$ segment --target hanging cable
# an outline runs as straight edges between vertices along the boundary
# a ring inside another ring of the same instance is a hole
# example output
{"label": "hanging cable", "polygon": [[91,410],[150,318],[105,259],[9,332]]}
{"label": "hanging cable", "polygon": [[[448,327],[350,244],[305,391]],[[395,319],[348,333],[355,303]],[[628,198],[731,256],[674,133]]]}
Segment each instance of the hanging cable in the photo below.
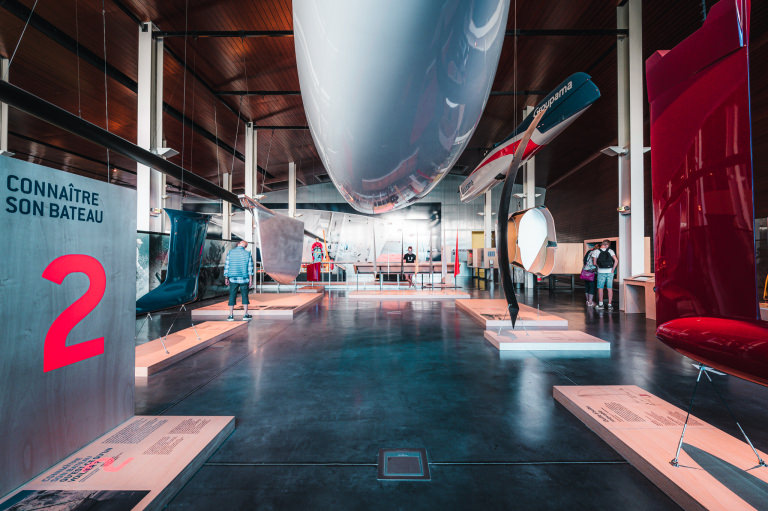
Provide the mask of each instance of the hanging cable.
{"label": "hanging cable", "polygon": [[[103,48],[104,70],[104,83],[105,105],[105,113],[106,129],[109,133],[109,124],[108,101],[107,58],[106,35],[106,13],[104,0],[102,0],[102,10],[103,32]],[[107,174],[106,179],[108,183],[110,180],[110,150],[107,148],[106,154]]]}
{"label": "hanging cable", "polygon": [[[229,175],[230,183],[233,181],[235,156],[234,151],[236,151],[238,137],[239,135],[239,124],[240,122],[243,104],[243,96],[240,96],[240,99],[238,109],[238,115],[234,148]],[[243,66],[243,70],[245,78],[245,83],[246,91],[248,86],[247,71],[245,64],[245,47],[243,42],[243,38],[241,38],[241,59]],[[258,190],[258,173],[256,176],[257,181],[254,187],[254,189]],[[250,96],[248,100],[249,111],[250,113]],[[253,158],[255,159],[257,155],[254,151]],[[258,163],[254,162],[257,168],[258,168]]]}
{"label": "hanging cable", "polygon": [[76,39],[76,55],[77,77],[78,108],[78,116],[82,118],[81,101],[81,88],[80,73],[79,34],[79,27],[78,4],[78,0],[75,0],[75,17]]}
{"label": "hanging cable", "polygon": [[17,42],[13,52],[9,60],[9,68],[10,68],[24,35],[33,14],[38,3],[38,0],[35,1],[27,19]]}
{"label": "hanging cable", "polygon": [[518,125],[517,115],[518,111],[517,81],[518,42],[517,21],[517,0],[514,0],[513,24],[514,28],[513,61],[513,88],[514,106],[513,121],[514,125]]}
{"label": "hanging cable", "polygon": [[[185,144],[186,120],[186,86],[187,64],[187,42],[188,20],[188,0],[185,0],[185,23],[184,46],[183,69],[183,93],[182,116],[182,140],[181,163],[181,167],[184,168]],[[182,173],[181,188],[181,201],[183,205],[185,195],[184,190],[184,176]]]}
{"label": "hanging cable", "polygon": [[253,120],[251,105],[251,98],[249,93],[248,78],[246,60],[245,58],[246,50],[244,42],[244,38],[241,38],[241,42],[242,54],[241,52],[243,69],[245,81],[245,85],[246,95],[248,103],[247,105],[249,110],[249,117],[248,115],[249,122],[252,122]]}
{"label": "hanging cable", "polygon": [[[190,148],[189,169],[191,173],[193,171],[194,159],[194,142],[195,140],[194,131],[192,128],[190,136]],[[194,124],[195,117],[196,107],[196,87],[197,81],[193,79],[192,84],[192,109],[191,120]],[[197,51],[195,47],[193,58],[193,76],[196,75],[196,61]]]}
{"label": "hanging cable", "polygon": [[239,125],[241,117],[242,106],[243,98],[241,95],[240,97],[238,109],[238,115],[236,123],[236,133],[234,142],[233,147],[233,152],[231,161],[230,172],[230,180],[233,174],[234,164],[236,155],[235,154],[237,150],[237,144],[239,133]]}
{"label": "hanging cable", "polygon": [[273,127],[271,134],[268,149],[267,158],[265,168],[265,175],[262,181],[261,189],[259,193],[263,195],[265,185],[266,177],[266,173],[268,172],[268,168],[271,150],[271,147],[274,136],[275,131]]}
{"label": "hanging cable", "polygon": [[[218,143],[216,145],[215,143],[216,149],[217,179],[217,184],[221,187],[222,185],[220,173],[219,147]],[[214,120],[215,132],[215,137],[218,142],[218,126],[217,116],[216,101],[216,97],[213,97]]]}

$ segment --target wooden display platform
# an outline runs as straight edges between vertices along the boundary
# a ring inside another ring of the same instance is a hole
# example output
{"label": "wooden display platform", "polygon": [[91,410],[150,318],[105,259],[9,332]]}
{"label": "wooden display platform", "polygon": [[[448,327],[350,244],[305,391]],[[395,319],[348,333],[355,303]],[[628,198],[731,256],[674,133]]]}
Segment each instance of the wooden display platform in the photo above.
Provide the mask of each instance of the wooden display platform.
{"label": "wooden display platform", "polygon": [[[294,315],[322,300],[324,293],[263,293],[249,295],[249,313],[255,317],[263,316],[292,319]],[[192,319],[226,319],[229,311],[228,300],[224,300],[218,303],[192,310]],[[234,311],[234,318],[239,319],[245,314],[239,298]]]}
{"label": "wooden display platform", "polygon": [[195,326],[199,338],[192,327],[170,334],[165,340],[165,344],[170,353],[166,353],[162,345],[162,337],[135,347],[135,377],[147,377],[239,331],[247,328],[248,322],[240,320],[236,322],[222,321],[206,321]]}
{"label": "wooden display platform", "polygon": [[12,508],[16,511],[39,509],[79,509],[106,508],[116,511],[136,511],[162,509],[234,430],[235,421],[233,416],[135,416],[57,464],[0,501],[0,509]]}
{"label": "wooden display platform", "polygon": [[463,291],[456,289],[423,289],[409,290],[381,290],[353,291],[348,294],[349,298],[354,299],[393,300],[409,301],[412,300],[433,300],[456,299],[464,299],[469,298],[469,294]]}
{"label": "wooden display platform", "polygon": [[[755,468],[758,461],[747,443],[731,436],[693,416],[689,421],[679,459],[679,467],[672,466],[669,461],[674,458],[686,412],[636,386],[555,386],[553,390],[554,398],[575,415],[679,505],[688,510],[720,509],[732,511],[741,510],[768,509],[768,467]],[[761,453],[762,459],[768,459],[768,455]]]}
{"label": "wooden display platform", "polygon": [[610,343],[580,331],[570,330],[566,331],[560,330],[538,330],[526,331],[521,329],[507,330],[498,333],[498,329],[487,329],[484,334],[485,339],[501,351],[610,351],[611,347]]}
{"label": "wooden display platform", "polygon": [[[503,299],[469,299],[467,300],[456,300],[456,306],[466,312],[476,321],[486,329],[511,326],[511,322],[507,313],[507,302]],[[567,320],[558,316],[538,310],[526,305],[520,304],[516,328],[551,330],[567,330],[568,326]]]}
{"label": "wooden display platform", "polygon": [[305,285],[297,288],[296,293],[323,293],[327,284],[319,283],[315,283],[315,285]]}
{"label": "wooden display platform", "polygon": [[635,313],[645,313],[647,319],[656,320],[655,275],[650,274],[625,278],[623,282],[623,299],[622,303],[624,312],[628,314]]}

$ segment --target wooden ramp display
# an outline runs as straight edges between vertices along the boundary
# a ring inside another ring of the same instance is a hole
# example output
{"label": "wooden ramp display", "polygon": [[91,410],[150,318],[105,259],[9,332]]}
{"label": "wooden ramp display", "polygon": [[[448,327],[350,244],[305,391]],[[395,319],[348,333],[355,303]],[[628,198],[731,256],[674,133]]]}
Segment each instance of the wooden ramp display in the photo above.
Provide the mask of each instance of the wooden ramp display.
{"label": "wooden ramp display", "polygon": [[[688,510],[768,510],[768,467],[757,467],[757,459],[747,443],[731,436],[692,415],[689,421],[677,468],[669,464],[675,455],[686,412],[636,386],[555,386],[553,390],[554,398],[576,416],[678,504]],[[768,455],[760,453],[764,460]]]}
{"label": "wooden ramp display", "polygon": [[[264,293],[249,295],[249,314],[255,317],[263,316],[292,319],[294,315],[322,300],[324,293]],[[228,300],[224,300],[215,304],[192,310],[192,319],[226,319],[229,311]],[[245,313],[238,297],[234,312],[235,318],[240,319]]]}
{"label": "wooden ramp display", "polygon": [[115,511],[161,510],[232,432],[235,424],[233,416],[135,416],[57,464],[0,501],[0,510],[9,509],[20,511],[43,509],[107,509]]}
{"label": "wooden ramp display", "polygon": [[[469,299],[465,300],[456,300],[456,306],[464,311],[485,328],[510,327],[511,322],[507,313],[507,302],[503,299]],[[565,330],[569,327],[567,320],[553,314],[538,310],[526,305],[521,304],[515,329],[524,329]]]}
{"label": "wooden ramp display", "polygon": [[389,290],[386,289],[382,290],[353,291],[348,294],[350,299],[394,300],[408,301],[413,300],[433,300],[456,299],[461,299],[470,298],[469,294],[458,289],[429,289],[407,290]]}
{"label": "wooden ramp display", "polygon": [[487,329],[484,334],[485,339],[501,351],[610,351],[611,347],[610,343],[581,331],[569,330],[539,330],[525,331],[521,329],[511,330],[502,330],[500,334],[497,329]]}
{"label": "wooden ramp display", "polygon": [[[164,341],[169,353],[164,350],[162,343],[163,339],[159,338],[136,347],[135,352],[135,377],[147,377],[213,344],[241,330],[246,330],[248,322],[244,321],[233,322],[225,321],[207,321],[186,329],[168,335]],[[200,336],[199,340],[196,333]]]}

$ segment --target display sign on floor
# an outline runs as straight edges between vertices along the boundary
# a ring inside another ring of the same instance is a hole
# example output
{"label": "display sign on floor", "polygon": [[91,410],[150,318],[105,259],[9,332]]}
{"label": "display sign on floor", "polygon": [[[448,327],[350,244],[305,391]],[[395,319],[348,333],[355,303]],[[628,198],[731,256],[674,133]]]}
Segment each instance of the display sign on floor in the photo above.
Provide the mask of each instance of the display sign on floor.
{"label": "display sign on floor", "polygon": [[[612,447],[685,510],[717,509],[730,510],[768,509],[768,468],[759,466],[755,451],[741,438],[736,438],[692,415],[688,419],[683,445],[676,451],[687,412],[634,385],[620,386],[554,386],[553,391],[554,398]],[[679,461],[676,467],[670,461],[674,458]],[[763,459],[768,458],[764,452],[758,452]]]}
{"label": "display sign on floor", "polygon": [[0,270],[3,298],[0,308],[0,383],[0,496],[5,494],[133,415],[136,234],[136,191],[7,157],[0,156],[0,220],[4,257]]}
{"label": "display sign on floor", "polygon": [[27,511],[44,509],[82,509],[96,507],[117,511],[161,509],[234,429],[234,416],[136,416],[51,468],[16,492],[0,502],[0,511]]}

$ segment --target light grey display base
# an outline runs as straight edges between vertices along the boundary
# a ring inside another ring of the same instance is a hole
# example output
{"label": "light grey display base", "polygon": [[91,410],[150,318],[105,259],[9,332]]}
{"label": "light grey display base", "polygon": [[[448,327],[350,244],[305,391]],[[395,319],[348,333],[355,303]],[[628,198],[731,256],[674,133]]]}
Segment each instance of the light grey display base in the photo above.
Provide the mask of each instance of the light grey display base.
{"label": "light grey display base", "polygon": [[580,331],[570,330],[537,330],[525,331],[521,329],[503,329],[500,334],[497,329],[487,329],[484,334],[486,340],[501,351],[610,351],[611,347],[610,343]]}

